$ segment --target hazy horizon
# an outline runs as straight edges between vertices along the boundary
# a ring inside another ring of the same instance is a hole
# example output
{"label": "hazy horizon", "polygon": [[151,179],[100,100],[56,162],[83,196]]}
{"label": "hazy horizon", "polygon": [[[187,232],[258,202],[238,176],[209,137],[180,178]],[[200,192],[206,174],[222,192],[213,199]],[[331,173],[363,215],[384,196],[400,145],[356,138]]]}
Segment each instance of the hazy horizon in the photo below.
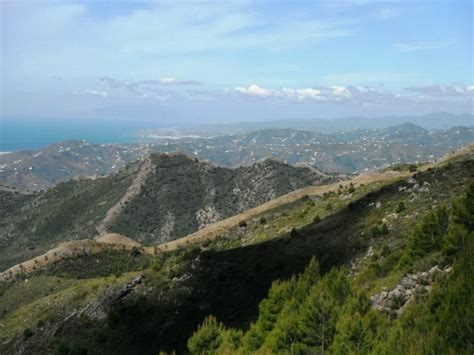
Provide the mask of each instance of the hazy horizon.
{"label": "hazy horizon", "polygon": [[108,7],[108,2],[39,0],[35,1],[5,1],[1,2],[2,44],[1,117],[11,116],[112,119],[157,121],[161,124],[196,124],[300,118],[408,115],[420,115],[443,111],[454,113],[472,113],[474,96],[472,57],[472,1],[413,2],[405,1],[385,2],[344,0],[333,2],[280,2],[140,1],[118,2]]}

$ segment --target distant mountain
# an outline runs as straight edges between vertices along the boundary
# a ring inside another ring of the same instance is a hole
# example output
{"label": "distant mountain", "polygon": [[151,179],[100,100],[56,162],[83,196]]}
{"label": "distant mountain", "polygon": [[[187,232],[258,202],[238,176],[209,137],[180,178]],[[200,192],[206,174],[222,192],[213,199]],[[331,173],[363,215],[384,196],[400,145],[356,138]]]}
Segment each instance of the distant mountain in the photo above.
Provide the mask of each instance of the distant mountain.
{"label": "distant mountain", "polygon": [[122,168],[128,163],[146,154],[146,148],[142,147],[113,145],[109,144],[94,144],[82,141],[67,141],[51,145],[44,148],[30,151],[21,151],[0,155],[0,182],[6,185],[23,189],[39,190],[50,186],[56,183],[65,181],[80,176],[101,175],[116,171]]}
{"label": "distant mountain", "polygon": [[243,134],[210,138],[189,138],[176,139],[166,138],[156,139],[154,143],[128,146],[100,145],[76,141],[66,142],[30,152],[16,152],[0,156],[0,183],[19,188],[37,190],[77,176],[98,175],[116,171],[130,162],[151,152],[181,152],[211,161],[223,166],[234,167],[252,164],[264,158],[275,158],[293,164],[306,164],[328,172],[349,173],[356,173],[375,170],[393,164],[429,161],[439,158],[450,151],[474,141],[474,127],[455,127],[448,130],[428,130],[411,123],[404,123],[400,125],[381,129],[362,129],[331,134],[325,134],[309,131],[289,129],[264,129]]}
{"label": "distant mountain", "polygon": [[14,263],[42,253],[63,240],[89,238],[110,232],[123,234],[146,245],[152,245],[184,236],[208,225],[304,186],[328,183],[336,180],[309,167],[297,167],[273,160],[265,160],[249,166],[233,169],[221,167],[179,154],[164,155],[152,154],[106,177],[71,180],[44,191],[32,194],[24,194],[5,188],[0,191],[0,201],[9,201],[7,206],[2,206],[0,220],[0,270]]}
{"label": "distant mountain", "polygon": [[248,133],[252,131],[273,128],[306,130],[325,133],[345,132],[362,129],[381,129],[402,124],[408,122],[418,125],[426,129],[447,129],[458,126],[465,126],[472,127],[474,124],[474,114],[453,114],[442,112],[420,116],[388,116],[372,118],[364,117],[350,117],[326,119],[293,119],[256,122],[248,122],[228,123],[208,125],[201,125],[197,127],[169,128],[144,131],[142,135],[147,136],[151,135],[156,136],[192,136],[197,135],[203,137],[209,137],[225,135]]}
{"label": "distant mountain", "polygon": [[288,129],[266,129],[235,136],[223,136],[206,139],[184,138],[180,140],[172,139],[159,140],[152,149],[163,151],[180,151],[195,155],[226,166],[236,166],[249,164],[266,157],[273,157],[292,164],[305,163],[324,171],[348,173],[358,173],[366,171],[371,171],[394,164],[430,161],[441,157],[448,152],[459,147],[474,142],[474,128],[464,127],[453,128],[447,131],[437,130],[427,130],[412,124],[403,124],[398,126],[382,129],[358,130],[345,133],[325,134],[308,131]]}

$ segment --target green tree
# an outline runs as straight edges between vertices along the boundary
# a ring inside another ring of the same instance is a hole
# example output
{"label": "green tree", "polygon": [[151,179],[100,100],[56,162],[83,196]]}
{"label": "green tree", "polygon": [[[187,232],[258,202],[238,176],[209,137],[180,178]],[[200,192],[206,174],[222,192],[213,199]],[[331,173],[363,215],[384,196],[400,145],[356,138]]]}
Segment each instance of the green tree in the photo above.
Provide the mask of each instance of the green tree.
{"label": "green tree", "polygon": [[204,320],[203,324],[199,326],[197,330],[188,341],[188,348],[191,354],[216,354],[219,347],[223,341],[222,336],[223,331],[225,330],[223,325],[217,321],[217,319],[213,316],[209,316]]}
{"label": "green tree", "polygon": [[384,318],[380,313],[372,309],[372,303],[365,294],[359,294],[352,297],[346,302],[336,326],[336,331],[334,340],[330,347],[331,353],[338,354],[359,354],[370,353],[384,329]]}
{"label": "green tree", "polygon": [[463,226],[471,233],[474,229],[474,182],[469,185],[465,195],[453,203],[453,211],[454,221],[459,224]]}
{"label": "green tree", "polygon": [[269,332],[273,329],[279,315],[282,310],[285,303],[292,297],[295,290],[296,282],[296,278],[292,278],[290,281],[274,281],[269,291],[268,297],[259,303],[259,319],[253,324],[245,335],[242,342],[245,352],[252,352],[260,348]]}
{"label": "green tree", "polygon": [[436,211],[425,216],[420,225],[418,225],[414,232],[409,246],[414,254],[416,256],[420,256],[440,247],[442,242],[442,237],[448,232],[449,216],[446,207],[439,207]]}
{"label": "green tree", "polygon": [[304,306],[301,312],[301,325],[303,337],[302,342],[309,347],[317,349],[324,353],[328,348],[334,335],[337,316],[336,302],[329,292],[321,287],[315,287]]}

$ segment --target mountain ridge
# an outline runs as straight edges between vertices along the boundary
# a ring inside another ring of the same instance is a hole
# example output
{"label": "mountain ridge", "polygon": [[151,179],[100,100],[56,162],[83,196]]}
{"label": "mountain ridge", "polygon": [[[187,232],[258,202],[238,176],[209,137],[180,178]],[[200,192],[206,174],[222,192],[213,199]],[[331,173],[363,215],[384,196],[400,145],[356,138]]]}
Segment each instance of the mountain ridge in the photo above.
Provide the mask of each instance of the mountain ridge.
{"label": "mountain ridge", "polygon": [[99,176],[118,171],[126,165],[152,152],[166,153],[178,152],[223,166],[232,167],[245,166],[269,157],[293,164],[305,163],[325,172],[352,173],[371,171],[394,164],[418,162],[437,159],[447,152],[474,141],[474,127],[456,127],[443,131],[429,131],[409,123],[382,129],[368,129],[326,134],[302,130],[276,128],[266,129],[235,135],[210,138],[154,139],[142,144],[120,145],[105,145],[76,141],[58,144],[34,151],[16,152],[0,156],[0,182],[21,189],[40,190],[71,178],[81,176]]}
{"label": "mountain ridge", "polygon": [[[319,260],[321,276],[344,273],[357,287],[355,291],[366,292],[368,296],[380,294],[384,289],[391,290],[406,276],[406,268],[400,274],[394,269],[407,247],[408,237],[425,214],[433,214],[431,207],[454,203],[472,181],[473,168],[472,147],[466,147],[440,162],[419,166],[417,172],[406,171],[407,176],[388,181],[346,186],[320,196],[310,196],[253,217],[241,226],[237,225],[211,239],[183,245],[179,248],[152,256],[140,251],[109,251],[65,260],[24,277],[20,275],[10,282],[0,284],[3,295],[0,299],[1,323],[5,325],[0,348],[8,353],[15,349],[23,349],[24,353],[86,350],[93,353],[156,353],[161,350],[187,353],[186,341],[208,315],[213,315],[227,327],[236,328],[236,332],[247,332],[257,320],[259,305],[265,297],[272,298],[276,291],[270,287],[291,283],[306,267],[313,256]],[[416,272],[425,272],[435,263],[442,266],[450,260],[439,260],[437,254],[415,259]],[[382,318],[385,325],[403,323],[396,320]],[[425,305],[425,298],[415,298],[414,304]],[[443,282],[433,287],[447,287]]]}
{"label": "mountain ridge", "polygon": [[335,181],[334,177],[321,174],[309,168],[297,167],[272,160],[258,163],[252,166],[232,169],[220,167],[182,154],[152,154],[127,166],[121,170],[108,175],[91,179],[74,179],[40,192],[23,194],[11,189],[1,191],[0,199],[7,201],[0,217],[0,254],[4,256],[0,263],[2,268],[43,253],[60,241],[90,238],[112,232],[125,235],[145,245],[153,245],[164,240],[171,240],[195,231],[204,226],[304,186]]}

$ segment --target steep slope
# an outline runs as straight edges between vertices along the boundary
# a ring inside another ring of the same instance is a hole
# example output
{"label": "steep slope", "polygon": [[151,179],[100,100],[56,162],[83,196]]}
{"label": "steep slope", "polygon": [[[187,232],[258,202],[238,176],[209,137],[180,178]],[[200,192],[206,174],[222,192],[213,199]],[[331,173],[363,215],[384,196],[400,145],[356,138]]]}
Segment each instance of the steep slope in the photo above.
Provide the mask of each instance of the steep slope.
{"label": "steep slope", "polygon": [[125,235],[147,245],[177,238],[193,232],[206,225],[304,186],[329,182],[332,178],[308,168],[292,166],[274,161],[265,161],[248,167],[236,169],[222,168],[177,154],[167,155],[153,155],[135,162],[116,173],[94,179],[77,179],[59,184],[48,190],[32,194],[21,194],[9,189],[0,190],[0,198],[9,201],[2,208],[0,216],[0,270],[43,253],[64,241],[90,238],[113,231]]}
{"label": "steep slope", "polygon": [[305,186],[325,184],[335,179],[307,167],[296,167],[273,160],[265,160],[249,166],[232,169],[216,166],[181,154],[161,155],[154,154],[150,157],[153,170],[143,180],[139,191],[133,197],[122,203],[122,207],[115,217],[106,223],[108,231],[124,234],[146,245],[159,243],[181,237],[228,217]]}
{"label": "steep slope", "polygon": [[[137,269],[137,264],[131,265],[126,274],[113,276],[112,256],[107,254],[81,258],[73,263],[63,263],[47,272],[28,276],[28,283],[23,278],[0,285],[3,296],[0,300],[0,309],[7,309],[0,321],[4,325],[0,350],[7,352],[17,351],[24,353],[68,351],[112,354],[141,353],[157,353],[161,349],[185,352],[187,339],[207,315],[213,314],[227,326],[248,329],[250,322],[257,319],[259,302],[267,295],[272,282],[278,279],[287,279],[304,270],[314,255],[319,261],[324,275],[335,266],[346,265],[350,270],[350,274],[359,289],[377,293],[384,287],[393,288],[404,275],[389,273],[400,258],[416,224],[433,206],[450,205],[472,181],[474,166],[471,149],[440,164],[428,166],[409,178],[398,178],[393,181],[369,183],[364,186],[337,188],[321,196],[306,197],[256,216],[216,238],[158,255],[145,270]],[[423,271],[440,261],[432,254],[428,259],[423,258],[415,271]],[[113,263],[123,263],[125,256],[114,255]],[[128,255],[129,260],[140,257]],[[391,322],[389,316],[382,321]]]}
{"label": "steep slope", "polygon": [[136,166],[132,165],[118,173],[105,177],[94,179],[72,180],[68,182],[59,184],[52,188],[45,191],[33,194],[25,195],[15,204],[0,214],[0,269],[2,270],[14,264],[41,254],[54,247],[63,241],[90,238],[97,234],[96,227],[105,216],[108,210],[124,195],[131,183],[136,172]]}

